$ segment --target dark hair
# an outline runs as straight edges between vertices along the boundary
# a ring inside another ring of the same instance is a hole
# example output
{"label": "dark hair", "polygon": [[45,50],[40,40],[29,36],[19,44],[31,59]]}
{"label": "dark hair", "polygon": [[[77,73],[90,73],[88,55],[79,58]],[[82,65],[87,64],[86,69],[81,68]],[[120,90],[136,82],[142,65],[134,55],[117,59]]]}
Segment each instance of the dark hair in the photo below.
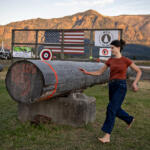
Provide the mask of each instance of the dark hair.
{"label": "dark hair", "polygon": [[126,43],[125,41],[121,39],[122,40],[115,40],[111,42],[111,45],[113,45],[117,47],[120,47],[120,51],[122,51],[123,47],[127,44]]}

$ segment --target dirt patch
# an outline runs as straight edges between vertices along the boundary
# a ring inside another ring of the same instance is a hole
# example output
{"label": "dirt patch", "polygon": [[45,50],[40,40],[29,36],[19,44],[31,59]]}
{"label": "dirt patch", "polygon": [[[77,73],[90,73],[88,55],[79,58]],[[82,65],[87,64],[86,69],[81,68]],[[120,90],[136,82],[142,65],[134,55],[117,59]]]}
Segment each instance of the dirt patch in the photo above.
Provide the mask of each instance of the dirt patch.
{"label": "dirt patch", "polygon": [[142,89],[150,90],[150,80],[142,80],[144,81],[140,81],[139,84],[139,88]]}

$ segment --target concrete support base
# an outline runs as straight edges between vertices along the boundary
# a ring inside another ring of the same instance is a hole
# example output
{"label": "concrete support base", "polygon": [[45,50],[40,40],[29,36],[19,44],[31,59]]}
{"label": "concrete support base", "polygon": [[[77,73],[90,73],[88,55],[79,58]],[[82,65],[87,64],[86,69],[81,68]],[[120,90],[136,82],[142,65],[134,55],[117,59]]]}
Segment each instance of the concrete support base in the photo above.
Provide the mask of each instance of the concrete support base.
{"label": "concrete support base", "polygon": [[57,97],[46,101],[42,101],[31,104],[27,104],[19,103],[18,106],[18,117],[21,122],[30,121],[32,121],[33,120],[35,116],[40,115],[50,118],[52,122],[59,124],[69,125],[77,127],[80,126],[84,125],[95,120],[96,116],[96,99],[92,97],[89,97],[82,93],[73,93],[65,97]]}

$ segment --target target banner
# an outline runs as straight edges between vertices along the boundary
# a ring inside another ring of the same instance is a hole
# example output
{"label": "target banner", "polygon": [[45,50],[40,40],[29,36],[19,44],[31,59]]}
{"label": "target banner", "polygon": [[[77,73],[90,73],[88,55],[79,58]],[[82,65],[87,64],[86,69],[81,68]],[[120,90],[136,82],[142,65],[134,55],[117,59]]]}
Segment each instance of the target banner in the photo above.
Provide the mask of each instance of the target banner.
{"label": "target banner", "polygon": [[110,57],[111,55],[111,48],[100,48],[99,52],[99,56],[103,56]]}
{"label": "target banner", "polygon": [[46,61],[50,61],[52,57],[52,53],[51,50],[47,49],[43,49],[40,54],[40,59],[43,61],[48,60]]}
{"label": "target banner", "polygon": [[114,40],[120,39],[119,38],[119,31],[117,30],[104,30],[102,31],[95,31],[95,46],[107,47],[111,45],[109,44]]}

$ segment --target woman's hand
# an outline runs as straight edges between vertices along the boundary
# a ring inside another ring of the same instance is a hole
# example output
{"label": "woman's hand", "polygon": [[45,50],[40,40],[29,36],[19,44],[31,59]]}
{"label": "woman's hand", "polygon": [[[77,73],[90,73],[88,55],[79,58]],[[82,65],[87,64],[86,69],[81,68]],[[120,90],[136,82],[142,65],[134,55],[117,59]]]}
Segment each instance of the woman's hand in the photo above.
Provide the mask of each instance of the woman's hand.
{"label": "woman's hand", "polygon": [[136,82],[133,82],[132,87],[134,92],[138,91],[138,86]]}
{"label": "woman's hand", "polygon": [[137,72],[135,80],[132,85],[133,91],[136,91],[134,92],[138,91],[138,85],[137,84],[141,77],[142,73],[139,67],[137,66],[133,63],[130,65],[131,68]]}
{"label": "woman's hand", "polygon": [[79,70],[88,75],[99,76],[100,75],[108,68],[107,65],[103,64],[105,65],[103,66],[98,70],[93,72],[89,72],[82,68],[79,68]]}
{"label": "woman's hand", "polygon": [[79,70],[86,74],[88,74],[88,73],[85,69],[81,68],[79,68]]}

